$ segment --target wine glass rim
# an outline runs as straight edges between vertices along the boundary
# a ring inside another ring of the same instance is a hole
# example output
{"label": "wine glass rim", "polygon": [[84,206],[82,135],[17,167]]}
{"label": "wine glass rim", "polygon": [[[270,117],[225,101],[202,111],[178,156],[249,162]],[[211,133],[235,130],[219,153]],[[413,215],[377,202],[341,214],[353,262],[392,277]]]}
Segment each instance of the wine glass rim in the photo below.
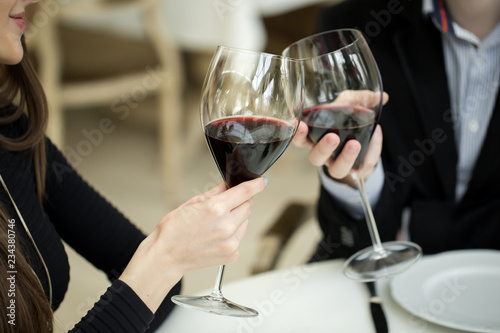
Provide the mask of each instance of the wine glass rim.
{"label": "wine glass rim", "polygon": [[217,47],[216,52],[217,54],[219,50],[227,50],[233,52],[245,53],[263,56],[268,57],[276,58],[281,60],[285,60],[295,62],[299,61],[300,59],[293,58],[287,57],[283,55],[270,53],[264,51],[260,51],[241,48],[237,47],[233,47],[229,46],[220,45],[218,46]]}
{"label": "wine glass rim", "polygon": [[[284,57],[291,59],[304,60],[316,58],[320,58],[326,55],[333,53],[338,52],[343,49],[347,48],[354,44],[358,43],[363,37],[362,33],[360,30],[352,28],[343,28],[339,29],[336,29],[320,32],[303,38],[296,41],[289,45],[284,49],[282,53]],[[323,53],[319,55],[312,57],[306,57],[296,58],[284,55],[286,51],[295,45],[297,45],[307,40],[311,40],[316,38],[322,36],[330,35],[339,32],[352,32],[356,39],[350,43],[331,51]]]}

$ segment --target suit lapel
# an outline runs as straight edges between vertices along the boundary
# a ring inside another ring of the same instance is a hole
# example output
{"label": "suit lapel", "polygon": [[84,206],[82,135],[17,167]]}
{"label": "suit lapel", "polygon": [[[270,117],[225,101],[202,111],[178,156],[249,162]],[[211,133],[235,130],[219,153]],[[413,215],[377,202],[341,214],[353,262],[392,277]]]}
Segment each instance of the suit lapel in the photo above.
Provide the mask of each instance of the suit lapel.
{"label": "suit lapel", "polygon": [[[393,39],[399,58],[412,91],[413,100],[407,102],[416,104],[424,132],[424,137],[418,140],[431,139],[441,132],[440,138],[446,138],[439,143],[435,143],[435,151],[430,156],[438,173],[440,181],[447,199],[453,199],[455,195],[457,152],[455,144],[453,125],[450,108],[450,102],[444,60],[439,32],[431,24],[427,24],[422,20],[421,26],[402,30],[394,35]],[[413,13],[415,15],[422,15]]]}

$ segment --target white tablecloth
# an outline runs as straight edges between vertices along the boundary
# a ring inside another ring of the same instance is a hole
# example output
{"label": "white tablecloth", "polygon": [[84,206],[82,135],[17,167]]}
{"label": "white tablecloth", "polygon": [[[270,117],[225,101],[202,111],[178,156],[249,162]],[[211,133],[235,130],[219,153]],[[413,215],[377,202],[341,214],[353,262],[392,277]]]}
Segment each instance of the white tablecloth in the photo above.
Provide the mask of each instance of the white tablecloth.
{"label": "white tablecloth", "polygon": [[[342,275],[342,261],[336,260],[298,266],[287,269],[274,271],[250,277],[246,279],[224,285],[223,292],[226,297],[234,302],[254,308],[261,314],[257,317],[246,319],[221,316],[176,306],[173,312],[161,328],[158,333],[218,333],[222,332],[243,333],[275,333],[280,332],[321,333],[325,332],[356,333],[374,332],[368,304],[368,293],[366,287],[361,283],[350,280]],[[391,332],[398,333],[442,333],[461,332],[429,323],[403,310],[391,297],[388,280],[381,280],[377,286],[381,296]]]}

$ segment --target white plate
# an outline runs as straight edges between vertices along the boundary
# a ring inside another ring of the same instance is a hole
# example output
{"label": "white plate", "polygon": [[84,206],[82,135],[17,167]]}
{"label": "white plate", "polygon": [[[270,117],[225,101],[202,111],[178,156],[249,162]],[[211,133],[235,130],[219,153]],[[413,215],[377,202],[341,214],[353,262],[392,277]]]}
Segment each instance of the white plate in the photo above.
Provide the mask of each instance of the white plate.
{"label": "white plate", "polygon": [[392,279],[391,284],[392,296],[398,304],[414,315],[439,325],[470,332],[477,332],[500,333],[500,251],[490,250],[459,250],[425,257],[410,270]]}

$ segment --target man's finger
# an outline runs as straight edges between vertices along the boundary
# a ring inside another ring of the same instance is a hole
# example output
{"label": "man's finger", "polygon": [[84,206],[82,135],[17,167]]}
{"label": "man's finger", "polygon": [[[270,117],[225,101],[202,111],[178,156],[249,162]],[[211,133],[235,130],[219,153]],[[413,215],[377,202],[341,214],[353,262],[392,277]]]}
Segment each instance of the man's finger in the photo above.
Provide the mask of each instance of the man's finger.
{"label": "man's finger", "polygon": [[332,161],[327,164],[328,169],[330,176],[336,179],[341,179],[347,176],[350,172],[354,164],[361,149],[361,145],[358,141],[354,140],[350,140],[346,142],[346,143],[340,154]]}
{"label": "man's finger", "polygon": [[293,144],[297,147],[304,147],[311,146],[311,142],[308,137],[308,125],[303,122],[301,122],[298,127],[297,131],[292,141]]}
{"label": "man's finger", "polygon": [[331,158],[334,151],[338,146],[340,142],[340,138],[336,134],[332,133],[328,133],[311,149],[308,155],[308,159],[312,165],[319,166],[323,165]]}

